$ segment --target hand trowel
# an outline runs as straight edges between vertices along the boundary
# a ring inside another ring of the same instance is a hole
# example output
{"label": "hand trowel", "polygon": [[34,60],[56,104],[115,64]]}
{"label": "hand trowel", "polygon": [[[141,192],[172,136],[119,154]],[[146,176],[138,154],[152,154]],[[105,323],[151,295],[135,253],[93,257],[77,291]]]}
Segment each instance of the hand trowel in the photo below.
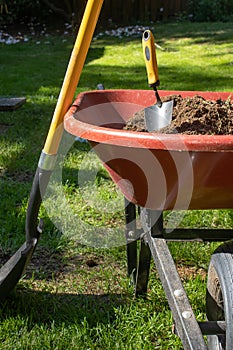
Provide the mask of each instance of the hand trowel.
{"label": "hand trowel", "polygon": [[157,102],[153,105],[149,107],[145,108],[145,119],[146,127],[147,131],[151,132],[162,128],[170,124],[172,117],[173,105],[173,101],[162,102],[156,87],[160,85],[158,73],[158,69],[156,55],[154,38],[152,33],[150,30],[146,30],[143,34],[142,39],[143,53],[146,65],[149,86],[154,89]]}

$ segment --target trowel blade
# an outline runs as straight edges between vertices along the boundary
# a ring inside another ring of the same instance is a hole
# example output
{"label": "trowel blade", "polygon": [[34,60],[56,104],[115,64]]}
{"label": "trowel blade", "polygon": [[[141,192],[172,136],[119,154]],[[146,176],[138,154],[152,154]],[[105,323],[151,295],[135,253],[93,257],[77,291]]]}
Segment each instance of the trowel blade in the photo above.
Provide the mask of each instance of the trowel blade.
{"label": "trowel blade", "polygon": [[145,118],[146,128],[148,132],[152,132],[153,131],[158,130],[170,124],[172,118],[173,104],[173,100],[167,102],[163,102],[162,106],[160,107],[156,104],[145,109]]}

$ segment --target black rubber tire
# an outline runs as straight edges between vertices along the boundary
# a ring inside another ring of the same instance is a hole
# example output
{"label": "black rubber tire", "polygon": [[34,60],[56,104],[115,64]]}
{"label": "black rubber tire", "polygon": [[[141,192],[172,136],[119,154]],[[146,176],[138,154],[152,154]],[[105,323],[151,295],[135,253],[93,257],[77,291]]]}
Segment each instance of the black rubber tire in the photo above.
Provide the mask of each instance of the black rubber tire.
{"label": "black rubber tire", "polygon": [[233,346],[233,242],[231,241],[225,243],[218,247],[212,256],[209,264],[207,285],[206,302],[206,309],[207,319],[210,321],[226,321],[226,335],[212,335],[207,337],[208,343],[208,349],[213,350],[232,350]]}

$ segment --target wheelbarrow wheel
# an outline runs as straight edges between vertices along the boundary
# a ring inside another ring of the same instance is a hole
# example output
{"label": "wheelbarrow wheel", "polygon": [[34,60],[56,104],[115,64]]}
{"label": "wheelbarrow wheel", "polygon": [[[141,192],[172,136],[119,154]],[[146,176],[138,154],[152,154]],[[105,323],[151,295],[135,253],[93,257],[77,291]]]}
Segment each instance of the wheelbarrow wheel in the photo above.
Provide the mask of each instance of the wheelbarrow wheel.
{"label": "wheelbarrow wheel", "polygon": [[225,335],[210,335],[207,337],[208,345],[208,349],[213,350],[228,350],[232,349],[233,339],[233,263],[233,242],[227,242],[217,248],[211,258],[208,271],[206,302],[206,309],[207,319],[210,321],[225,321],[226,325],[226,331]]}

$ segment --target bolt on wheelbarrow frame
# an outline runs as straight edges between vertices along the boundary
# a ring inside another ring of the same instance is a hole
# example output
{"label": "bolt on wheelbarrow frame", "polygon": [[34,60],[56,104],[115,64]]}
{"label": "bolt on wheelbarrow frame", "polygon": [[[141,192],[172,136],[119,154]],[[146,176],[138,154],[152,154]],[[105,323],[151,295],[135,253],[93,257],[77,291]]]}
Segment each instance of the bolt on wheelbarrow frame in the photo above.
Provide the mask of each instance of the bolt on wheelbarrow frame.
{"label": "bolt on wheelbarrow frame", "polygon": [[[64,117],[72,102],[94,31],[99,15],[104,0],[88,0],[81,25],[78,34],[72,53],[53,117],[43,150],[41,154],[35,175],[29,200],[26,217],[26,241],[12,257],[0,270],[0,299],[4,299],[14,287],[22,275],[29,262],[38,242],[43,226],[42,220],[38,224],[38,215],[43,196],[45,192],[51,175],[55,167],[58,150],[64,129],[63,123]],[[144,235],[145,239],[142,243],[138,273],[135,277],[136,283],[136,294],[140,294],[145,288],[148,277],[149,260],[151,253],[154,258],[162,281],[165,289],[168,290],[168,298],[177,327],[177,331],[184,345],[185,349],[207,349],[201,330],[205,328],[198,324],[183,290],[177,274],[172,282],[166,279],[166,266],[173,262],[167,249],[164,237],[156,237],[149,235],[147,230]],[[223,324],[215,324],[210,327],[212,332],[217,329],[217,332],[223,333],[224,325],[224,321]],[[129,270],[134,266],[136,256],[134,251],[134,260],[128,259],[130,263]],[[132,256],[131,241],[128,245],[128,257]],[[166,251],[165,256],[161,255],[161,251]],[[180,305],[180,309],[173,305],[173,304]],[[174,287],[176,292],[172,294]],[[147,211],[146,216],[150,217]]]}

